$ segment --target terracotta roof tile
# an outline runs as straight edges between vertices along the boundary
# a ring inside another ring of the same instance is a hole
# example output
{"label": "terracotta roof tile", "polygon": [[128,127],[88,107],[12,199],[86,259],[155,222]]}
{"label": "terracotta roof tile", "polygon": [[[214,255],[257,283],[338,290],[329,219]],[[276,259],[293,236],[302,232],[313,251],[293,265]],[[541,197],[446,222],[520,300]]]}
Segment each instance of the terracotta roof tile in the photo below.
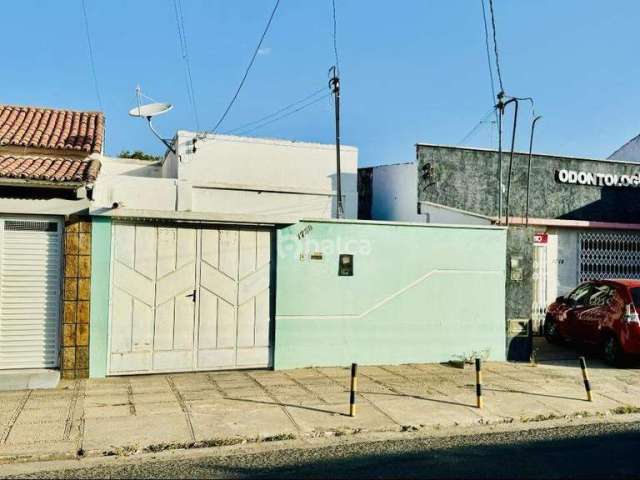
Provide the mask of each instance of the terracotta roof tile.
{"label": "terracotta roof tile", "polygon": [[100,112],[85,112],[32,107],[5,105],[0,105],[0,146],[11,146],[80,151],[88,153],[101,153],[104,137],[104,115]]}
{"label": "terracotta roof tile", "polygon": [[17,155],[0,155],[0,178],[35,180],[60,183],[60,182],[93,183],[96,179],[102,163],[96,159],[85,159],[32,155],[21,156]]}

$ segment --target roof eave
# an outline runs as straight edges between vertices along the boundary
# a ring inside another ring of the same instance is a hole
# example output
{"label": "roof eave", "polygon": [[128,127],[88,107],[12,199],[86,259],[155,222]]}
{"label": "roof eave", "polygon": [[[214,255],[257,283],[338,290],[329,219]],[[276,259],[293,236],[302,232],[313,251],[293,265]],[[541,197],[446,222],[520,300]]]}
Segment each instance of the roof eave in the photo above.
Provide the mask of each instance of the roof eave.
{"label": "roof eave", "polygon": [[83,182],[67,181],[54,181],[40,180],[16,178],[0,177],[0,185],[7,186],[26,186],[44,188],[75,190],[87,186],[87,184]]}

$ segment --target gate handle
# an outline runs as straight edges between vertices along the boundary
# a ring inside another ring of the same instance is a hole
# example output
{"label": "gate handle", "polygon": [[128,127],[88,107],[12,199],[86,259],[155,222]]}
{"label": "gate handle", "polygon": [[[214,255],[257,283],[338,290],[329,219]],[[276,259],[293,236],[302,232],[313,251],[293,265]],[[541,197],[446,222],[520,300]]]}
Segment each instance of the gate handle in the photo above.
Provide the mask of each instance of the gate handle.
{"label": "gate handle", "polygon": [[193,290],[193,293],[185,295],[185,297],[191,297],[194,303],[196,300],[196,290]]}

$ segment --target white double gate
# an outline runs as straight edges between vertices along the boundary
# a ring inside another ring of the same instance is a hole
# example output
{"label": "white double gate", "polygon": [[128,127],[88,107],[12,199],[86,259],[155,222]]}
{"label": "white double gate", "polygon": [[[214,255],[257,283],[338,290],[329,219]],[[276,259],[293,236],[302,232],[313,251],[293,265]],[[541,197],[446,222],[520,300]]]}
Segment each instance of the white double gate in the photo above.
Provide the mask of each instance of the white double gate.
{"label": "white double gate", "polygon": [[271,231],[264,229],[236,229],[115,223],[113,227],[112,244],[111,294],[109,374],[120,374],[267,367],[271,364],[270,304],[271,254]]}

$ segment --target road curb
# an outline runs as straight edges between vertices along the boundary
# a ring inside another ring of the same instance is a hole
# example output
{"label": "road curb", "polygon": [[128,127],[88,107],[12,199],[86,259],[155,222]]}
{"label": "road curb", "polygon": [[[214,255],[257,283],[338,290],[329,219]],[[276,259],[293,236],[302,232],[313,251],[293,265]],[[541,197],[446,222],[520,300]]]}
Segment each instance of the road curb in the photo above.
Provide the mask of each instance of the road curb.
{"label": "road curb", "polygon": [[612,412],[613,409],[602,412],[576,412],[564,415],[549,415],[542,418],[533,417],[529,419],[519,420],[506,418],[493,421],[481,418],[477,422],[453,425],[405,425],[380,429],[371,429],[351,428],[324,430],[314,430],[300,434],[284,433],[261,437],[223,437],[215,439],[191,442],[181,442],[150,444],[142,447],[138,445],[115,446],[108,449],[96,449],[79,452],[57,452],[45,454],[16,454],[0,455],[0,465],[76,460],[80,462],[84,459],[115,458],[141,458],[147,455],[155,455],[180,451],[219,450],[219,448],[268,443],[276,443],[294,440],[306,440],[339,438],[346,439],[367,434],[373,435],[389,433],[394,434],[416,434],[427,438],[454,435],[464,435],[471,431],[476,433],[487,429],[496,430],[524,431],[577,424],[599,423],[606,418],[608,423],[630,423],[640,421],[640,414],[635,410],[629,412],[618,408],[619,413]]}

